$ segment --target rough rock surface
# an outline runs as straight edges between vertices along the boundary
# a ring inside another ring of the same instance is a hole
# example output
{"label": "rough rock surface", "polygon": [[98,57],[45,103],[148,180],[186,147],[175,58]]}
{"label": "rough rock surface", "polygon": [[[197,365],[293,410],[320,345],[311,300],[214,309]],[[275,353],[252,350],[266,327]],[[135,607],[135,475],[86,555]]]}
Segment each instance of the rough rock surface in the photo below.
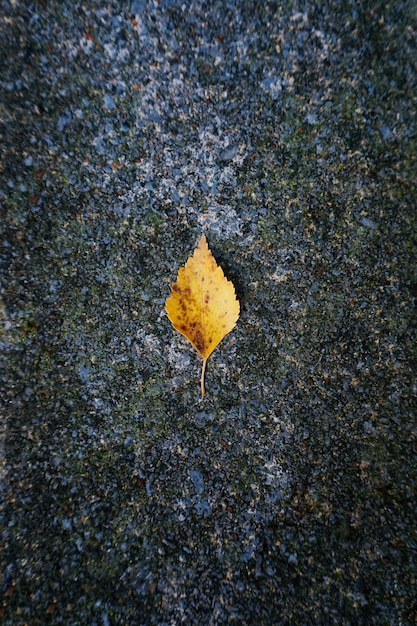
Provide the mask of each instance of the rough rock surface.
{"label": "rough rock surface", "polygon": [[[2,491],[1,542],[2,595],[0,613],[6,626],[41,625],[308,625],[409,625],[417,622],[416,451],[416,222],[416,10],[413,2],[333,0],[309,3],[244,0],[33,1],[3,0],[1,11],[1,278]],[[174,332],[162,308],[178,269],[191,252],[204,231],[216,258],[235,285],[241,305],[240,322],[209,360],[204,402],[198,384],[201,361],[185,339]]]}

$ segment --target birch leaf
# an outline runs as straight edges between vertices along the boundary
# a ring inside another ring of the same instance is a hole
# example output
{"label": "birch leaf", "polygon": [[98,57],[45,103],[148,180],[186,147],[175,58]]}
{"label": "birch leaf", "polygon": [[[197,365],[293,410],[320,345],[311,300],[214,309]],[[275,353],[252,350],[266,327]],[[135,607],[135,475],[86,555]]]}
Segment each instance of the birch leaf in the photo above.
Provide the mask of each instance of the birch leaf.
{"label": "birch leaf", "polygon": [[239,316],[240,308],[232,282],[225,277],[222,268],[218,266],[208,246],[205,235],[202,235],[197,247],[184,266],[179,269],[177,280],[171,287],[172,293],[166,300],[165,307],[168,317],[175,329],[187,338],[203,358],[203,363],[201,377],[201,394],[205,396],[205,371],[208,358],[222,340],[235,326]]}

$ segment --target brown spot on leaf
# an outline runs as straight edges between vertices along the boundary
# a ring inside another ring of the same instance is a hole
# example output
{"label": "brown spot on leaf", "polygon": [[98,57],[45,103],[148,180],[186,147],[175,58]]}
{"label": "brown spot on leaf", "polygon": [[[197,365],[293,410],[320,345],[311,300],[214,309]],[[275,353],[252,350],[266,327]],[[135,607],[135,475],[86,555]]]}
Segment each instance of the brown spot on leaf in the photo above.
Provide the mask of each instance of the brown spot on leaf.
{"label": "brown spot on leaf", "polygon": [[200,329],[195,334],[194,338],[194,342],[197,349],[201,352],[205,352],[206,348],[206,343],[203,335]]}

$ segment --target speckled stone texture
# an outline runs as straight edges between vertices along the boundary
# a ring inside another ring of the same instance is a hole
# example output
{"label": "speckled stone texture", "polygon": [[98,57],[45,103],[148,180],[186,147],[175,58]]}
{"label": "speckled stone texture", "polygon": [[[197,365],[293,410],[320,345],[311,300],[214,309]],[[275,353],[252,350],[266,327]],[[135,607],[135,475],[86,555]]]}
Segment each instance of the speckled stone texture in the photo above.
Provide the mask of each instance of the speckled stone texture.
{"label": "speckled stone texture", "polygon": [[[416,318],[417,279],[416,206],[417,15],[415,2],[331,0],[310,3],[240,0],[201,2],[166,0],[38,0],[2,0],[0,13],[1,237],[1,552],[2,593],[0,615],[6,626],[61,624],[68,626],[284,625],[407,626],[417,622],[416,451]],[[179,270],[203,233],[226,276],[234,282],[241,307],[241,320],[208,360],[205,400],[199,397],[200,356],[171,326],[162,307]]]}

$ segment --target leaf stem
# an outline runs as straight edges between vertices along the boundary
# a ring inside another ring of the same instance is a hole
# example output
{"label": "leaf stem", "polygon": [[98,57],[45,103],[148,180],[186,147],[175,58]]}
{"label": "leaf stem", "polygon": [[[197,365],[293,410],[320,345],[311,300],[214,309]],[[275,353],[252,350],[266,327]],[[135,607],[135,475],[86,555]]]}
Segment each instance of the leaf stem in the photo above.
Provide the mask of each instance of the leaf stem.
{"label": "leaf stem", "polygon": [[205,395],[205,385],[204,383],[206,366],[207,362],[207,358],[203,358],[202,372],[201,375],[201,389],[202,397],[206,396]]}

